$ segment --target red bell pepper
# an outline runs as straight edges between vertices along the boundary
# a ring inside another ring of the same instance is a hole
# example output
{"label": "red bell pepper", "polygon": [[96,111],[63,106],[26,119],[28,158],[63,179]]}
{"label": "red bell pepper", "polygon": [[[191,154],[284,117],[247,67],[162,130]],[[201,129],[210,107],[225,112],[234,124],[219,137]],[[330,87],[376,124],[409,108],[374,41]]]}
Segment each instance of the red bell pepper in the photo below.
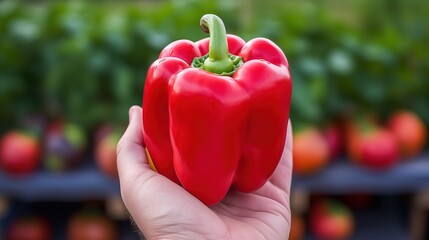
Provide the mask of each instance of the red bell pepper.
{"label": "red bell pepper", "polygon": [[243,192],[252,192],[263,186],[275,170],[283,151],[289,114],[292,88],[292,83],[287,59],[279,47],[266,38],[257,38],[247,42],[234,35],[227,35],[222,20],[215,15],[207,14],[202,17],[200,24],[203,30],[209,33],[211,37],[195,42],[187,40],[178,40],[168,45],[161,53],[159,58],[149,68],[145,84],[143,102],[143,132],[150,164],[156,171],[180,185],[207,205],[215,204],[223,199],[231,186]]}

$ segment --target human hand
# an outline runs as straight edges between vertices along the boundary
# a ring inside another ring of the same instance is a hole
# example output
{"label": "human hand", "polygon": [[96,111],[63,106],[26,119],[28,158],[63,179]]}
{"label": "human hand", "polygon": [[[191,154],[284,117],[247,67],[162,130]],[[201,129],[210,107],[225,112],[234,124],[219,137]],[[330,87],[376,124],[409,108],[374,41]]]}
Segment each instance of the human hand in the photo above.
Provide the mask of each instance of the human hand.
{"label": "human hand", "polygon": [[117,160],[120,182],[121,194],[125,205],[139,228],[147,239],[288,239],[291,219],[290,206],[290,190],[292,171],[292,133],[290,121],[288,127],[286,145],[279,165],[270,179],[262,188],[253,193],[243,193],[231,189],[223,201],[211,207],[205,205],[184,189],[167,178],[151,170],[145,152],[142,130],[142,109],[135,106],[130,108],[129,115],[130,121],[127,129],[118,144],[117,151]]}

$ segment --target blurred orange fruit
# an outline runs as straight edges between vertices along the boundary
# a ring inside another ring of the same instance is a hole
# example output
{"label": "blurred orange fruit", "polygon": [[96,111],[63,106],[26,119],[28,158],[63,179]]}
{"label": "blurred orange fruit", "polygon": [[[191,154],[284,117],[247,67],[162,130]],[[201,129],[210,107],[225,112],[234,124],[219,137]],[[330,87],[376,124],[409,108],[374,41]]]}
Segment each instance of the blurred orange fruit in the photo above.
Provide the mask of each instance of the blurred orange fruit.
{"label": "blurred orange fruit", "polygon": [[102,171],[110,176],[117,178],[118,176],[117,164],[116,159],[117,155],[116,154],[116,146],[119,140],[119,136],[115,134],[111,134],[106,136],[98,142],[95,148],[95,155],[96,161],[99,167]]}
{"label": "blurred orange fruit", "polygon": [[304,221],[301,216],[296,215],[292,215],[291,222],[291,228],[289,238],[289,240],[299,240],[304,239],[305,231],[305,225]]}
{"label": "blurred orange fruit", "polygon": [[394,134],[397,138],[399,142],[401,150],[402,155],[407,158],[415,156],[420,153],[425,145],[427,137],[427,129],[425,125],[418,115],[414,113],[409,111],[403,110],[395,113],[389,118],[387,124],[389,128]]}
{"label": "blurred orange fruit", "polygon": [[67,230],[67,236],[69,240],[115,240],[119,239],[117,227],[115,223],[97,210],[90,209],[86,209],[80,212],[79,212],[72,216],[68,223]]}
{"label": "blurred orange fruit", "polygon": [[329,151],[328,146],[321,131],[315,128],[308,128],[298,132],[294,134],[293,139],[293,172],[297,174],[311,174],[316,172],[320,170],[328,164],[329,158]]}

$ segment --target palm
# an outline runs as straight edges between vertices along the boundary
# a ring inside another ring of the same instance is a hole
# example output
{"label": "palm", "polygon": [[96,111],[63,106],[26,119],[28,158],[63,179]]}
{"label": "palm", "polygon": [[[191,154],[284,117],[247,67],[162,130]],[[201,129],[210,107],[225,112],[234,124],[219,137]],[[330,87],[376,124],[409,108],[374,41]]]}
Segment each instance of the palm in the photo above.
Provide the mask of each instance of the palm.
{"label": "palm", "polygon": [[[288,200],[288,192],[269,182],[262,188],[254,193],[243,193],[232,190],[222,202],[210,208],[207,207],[181,188],[165,178],[158,175],[163,181],[152,179],[154,185],[149,187],[145,184],[148,180],[142,177],[142,182],[136,185],[143,186],[133,189],[140,194],[134,194],[135,201],[152,202],[154,206],[149,205],[131,208],[137,213],[146,213],[145,218],[140,220],[144,214],[139,215],[131,212],[138,225],[148,229],[145,233],[148,237],[159,236],[165,237],[170,234],[173,239],[202,239],[226,239],[230,237],[234,239],[285,239],[288,234],[290,226],[290,214]],[[152,209],[163,206],[164,211],[158,212]],[[156,226],[161,231],[152,231]],[[180,225],[187,226],[181,230]]]}
{"label": "palm", "polygon": [[163,176],[151,171],[146,159],[141,132],[141,125],[131,123],[127,131],[138,134],[125,134],[118,146],[118,167],[121,185],[121,193],[124,201],[133,218],[148,239],[272,239],[286,239],[289,233],[290,225],[289,191],[291,179],[291,132],[289,126],[287,144],[280,163],[270,180],[260,189],[253,193],[244,193],[232,190],[227,195],[221,203],[209,208],[183,189]]}
{"label": "palm", "polygon": [[231,193],[223,202],[212,208],[224,222],[229,227],[231,236],[235,239],[263,239],[285,239],[288,234],[290,226],[290,216],[288,207],[288,201],[285,192],[281,191],[271,184],[267,184],[264,188],[255,193],[250,194],[246,194],[235,192]]}

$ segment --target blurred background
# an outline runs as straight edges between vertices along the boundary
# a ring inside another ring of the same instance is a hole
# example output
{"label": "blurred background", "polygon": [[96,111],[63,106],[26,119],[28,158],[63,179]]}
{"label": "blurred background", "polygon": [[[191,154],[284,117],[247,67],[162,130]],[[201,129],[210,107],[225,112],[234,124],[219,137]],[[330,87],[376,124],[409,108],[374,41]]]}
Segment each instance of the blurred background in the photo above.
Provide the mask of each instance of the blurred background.
{"label": "blurred background", "polygon": [[292,239],[428,239],[427,211],[429,207],[429,159],[427,139],[427,129],[429,122],[429,20],[429,2],[424,0],[363,0],[337,1],[333,0],[197,1],[104,1],[0,1],[0,239],[81,239],[94,228],[101,229],[99,239],[139,239],[120,200],[115,161],[116,144],[128,121],[127,111],[131,105],[141,105],[146,70],[168,43],[180,39],[198,40],[208,36],[199,28],[199,18],[207,12],[222,17],[228,33],[239,35],[246,41],[256,37],[266,37],[278,44],[288,58],[293,79],[293,97],[291,111],[294,133],[294,176],[292,186]]}

